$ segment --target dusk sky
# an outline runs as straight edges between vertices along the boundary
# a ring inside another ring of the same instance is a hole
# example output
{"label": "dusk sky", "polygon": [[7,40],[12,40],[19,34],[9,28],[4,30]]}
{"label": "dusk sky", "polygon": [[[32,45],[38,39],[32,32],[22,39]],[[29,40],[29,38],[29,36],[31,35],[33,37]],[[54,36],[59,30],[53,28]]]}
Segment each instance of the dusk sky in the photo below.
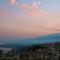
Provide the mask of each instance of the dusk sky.
{"label": "dusk sky", "polygon": [[14,37],[21,38],[36,37],[41,36],[49,34],[58,33],[60,32],[60,0],[0,0],[0,36],[5,37]]}

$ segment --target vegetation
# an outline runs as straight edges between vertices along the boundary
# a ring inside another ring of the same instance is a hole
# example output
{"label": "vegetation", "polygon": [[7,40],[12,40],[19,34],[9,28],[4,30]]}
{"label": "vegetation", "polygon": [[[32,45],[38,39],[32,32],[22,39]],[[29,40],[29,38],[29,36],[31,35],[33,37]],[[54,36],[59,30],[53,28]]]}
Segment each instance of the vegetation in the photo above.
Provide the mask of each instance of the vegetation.
{"label": "vegetation", "polygon": [[21,51],[17,52],[17,49],[11,48],[13,49],[7,52],[5,51],[7,50],[0,50],[0,60],[60,60],[60,43],[53,43],[51,44],[45,44],[33,46],[29,48],[24,51],[19,52]]}

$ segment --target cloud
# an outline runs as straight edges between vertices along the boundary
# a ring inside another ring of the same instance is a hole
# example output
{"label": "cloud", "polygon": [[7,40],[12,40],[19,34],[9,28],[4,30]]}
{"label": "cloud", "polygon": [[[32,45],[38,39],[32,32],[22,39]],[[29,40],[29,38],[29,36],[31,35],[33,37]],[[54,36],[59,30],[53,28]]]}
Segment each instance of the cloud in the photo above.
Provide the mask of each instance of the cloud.
{"label": "cloud", "polygon": [[38,2],[38,5],[42,4],[40,3],[42,2]]}
{"label": "cloud", "polygon": [[27,10],[31,7],[27,4],[21,4],[21,8],[24,10]]}
{"label": "cloud", "polygon": [[33,2],[31,11],[30,15],[32,16],[36,16],[34,17],[38,16],[42,16],[44,14],[44,10],[41,8],[41,4],[40,0],[38,2],[37,0]]}
{"label": "cloud", "polygon": [[[34,17],[38,16],[42,16],[44,14],[44,10],[40,7],[41,3],[40,0],[38,1],[36,0],[35,2],[34,0],[32,4],[23,3],[19,4],[21,9],[23,9],[21,10],[25,12],[24,13],[29,15],[30,16]],[[17,1],[15,0],[10,0],[12,4],[17,4]]]}
{"label": "cloud", "polygon": [[13,4],[17,4],[16,0],[11,0],[9,1]]}
{"label": "cloud", "polygon": [[42,16],[44,12],[44,10],[39,7],[35,5],[33,6],[32,7],[30,15],[32,16],[36,16],[34,17],[38,16]]}
{"label": "cloud", "polygon": [[[23,10],[27,13],[28,13],[29,16],[36,16],[34,17],[38,16],[42,16],[44,14],[44,10],[39,6],[35,3],[31,4],[33,5],[26,4],[22,4],[20,5],[22,9]],[[38,4],[39,4],[39,3],[38,2]]]}
{"label": "cloud", "polygon": [[34,1],[33,4],[34,5],[41,5],[41,2],[39,0],[38,2]]}

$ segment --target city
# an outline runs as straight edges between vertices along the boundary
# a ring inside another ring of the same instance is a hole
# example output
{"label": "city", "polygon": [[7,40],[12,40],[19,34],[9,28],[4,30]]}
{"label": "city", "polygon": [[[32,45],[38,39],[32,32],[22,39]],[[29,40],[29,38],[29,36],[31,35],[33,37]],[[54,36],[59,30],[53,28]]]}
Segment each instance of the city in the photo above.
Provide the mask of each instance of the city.
{"label": "city", "polygon": [[[34,46],[33,46],[29,48],[24,51],[20,52],[17,52],[17,49],[11,48],[9,51],[7,47],[5,50],[3,49],[4,50],[0,49],[0,59],[3,60],[60,60],[60,43],[51,43],[49,44],[42,44]],[[7,52],[7,50],[8,50],[8,51]]]}

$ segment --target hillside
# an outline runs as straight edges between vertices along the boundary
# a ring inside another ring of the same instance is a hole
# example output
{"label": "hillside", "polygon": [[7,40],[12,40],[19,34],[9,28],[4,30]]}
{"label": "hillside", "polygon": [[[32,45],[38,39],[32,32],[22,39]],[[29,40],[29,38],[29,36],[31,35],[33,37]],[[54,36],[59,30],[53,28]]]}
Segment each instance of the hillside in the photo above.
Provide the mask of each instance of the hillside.
{"label": "hillside", "polygon": [[[2,42],[2,44],[0,46],[1,47],[14,48],[18,48],[22,47],[20,48],[25,47],[29,47],[35,45],[43,44],[52,43],[60,42],[60,33],[56,33],[58,34],[53,34],[45,36],[35,38],[27,39],[19,40],[21,39],[17,40],[19,39],[8,41],[10,42],[4,42],[6,43]],[[9,40],[9,39],[8,38],[8,40]]]}

